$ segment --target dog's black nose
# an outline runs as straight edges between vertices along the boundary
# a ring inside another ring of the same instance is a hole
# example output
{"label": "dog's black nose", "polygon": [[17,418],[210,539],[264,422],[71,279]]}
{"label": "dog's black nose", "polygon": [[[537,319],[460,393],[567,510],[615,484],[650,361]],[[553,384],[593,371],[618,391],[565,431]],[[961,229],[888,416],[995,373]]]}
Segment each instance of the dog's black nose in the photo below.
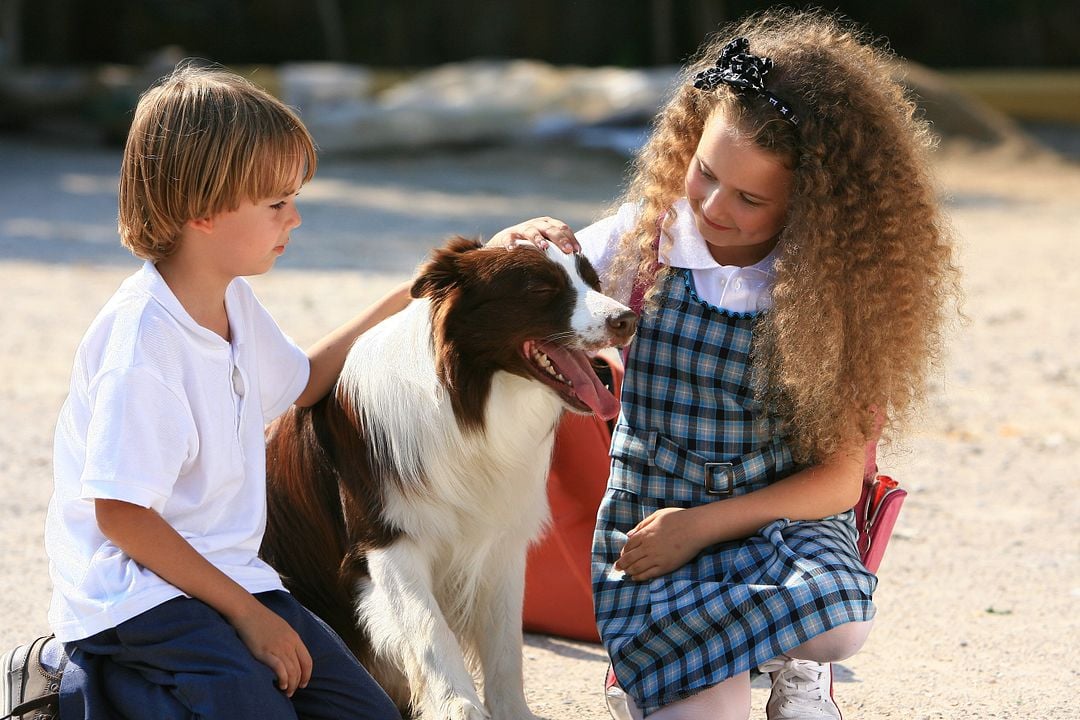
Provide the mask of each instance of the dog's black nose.
{"label": "dog's black nose", "polygon": [[636,331],[637,316],[632,310],[626,310],[616,315],[609,316],[606,321],[607,327],[616,338],[623,342],[629,341]]}

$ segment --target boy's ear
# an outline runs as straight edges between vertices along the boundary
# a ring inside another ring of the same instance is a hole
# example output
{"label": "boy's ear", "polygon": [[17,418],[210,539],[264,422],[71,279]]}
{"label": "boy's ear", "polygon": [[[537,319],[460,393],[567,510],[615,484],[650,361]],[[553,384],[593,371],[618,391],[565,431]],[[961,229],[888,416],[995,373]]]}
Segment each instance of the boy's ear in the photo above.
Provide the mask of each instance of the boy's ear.
{"label": "boy's ear", "polygon": [[207,233],[213,230],[214,220],[212,216],[211,217],[195,218],[189,220],[184,224],[199,232]]}

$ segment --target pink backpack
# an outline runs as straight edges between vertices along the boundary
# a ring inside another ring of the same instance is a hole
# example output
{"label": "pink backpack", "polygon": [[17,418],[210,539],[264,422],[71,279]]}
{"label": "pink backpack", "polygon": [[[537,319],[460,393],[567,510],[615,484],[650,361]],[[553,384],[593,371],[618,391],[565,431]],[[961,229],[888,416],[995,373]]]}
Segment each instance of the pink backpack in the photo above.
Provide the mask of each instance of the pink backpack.
{"label": "pink backpack", "polygon": [[869,570],[876,573],[892,532],[902,504],[907,495],[906,491],[899,487],[899,483],[890,476],[879,474],[876,462],[877,438],[868,442],[866,454],[867,458],[864,474],[863,490],[859,501],[855,507],[856,520],[858,532],[858,549],[864,566]]}

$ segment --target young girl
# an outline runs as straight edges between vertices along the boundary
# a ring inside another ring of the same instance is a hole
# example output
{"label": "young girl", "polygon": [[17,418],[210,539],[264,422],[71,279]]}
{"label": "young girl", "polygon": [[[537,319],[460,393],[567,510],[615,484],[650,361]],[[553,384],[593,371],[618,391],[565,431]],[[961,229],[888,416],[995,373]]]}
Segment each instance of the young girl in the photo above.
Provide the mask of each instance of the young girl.
{"label": "young girl", "polygon": [[[577,234],[608,291],[625,299],[644,293],[644,311],[627,360],[620,418],[613,434],[611,475],[597,521],[593,555],[594,596],[598,627],[634,717],[746,719],[750,708],[750,670],[758,668],[773,675],[768,718],[840,718],[831,693],[830,663],[855,654],[871,629],[876,578],[859,562],[852,508],[860,494],[867,441],[876,439],[879,425],[896,426],[919,399],[928,362],[936,357],[947,299],[957,285],[950,238],[940,214],[924,154],[931,138],[895,78],[889,54],[861,40],[859,33],[820,13],[781,11],[754,16],[705,44],[660,114],[618,213]],[[567,243],[566,229],[535,220],[509,233]]]}

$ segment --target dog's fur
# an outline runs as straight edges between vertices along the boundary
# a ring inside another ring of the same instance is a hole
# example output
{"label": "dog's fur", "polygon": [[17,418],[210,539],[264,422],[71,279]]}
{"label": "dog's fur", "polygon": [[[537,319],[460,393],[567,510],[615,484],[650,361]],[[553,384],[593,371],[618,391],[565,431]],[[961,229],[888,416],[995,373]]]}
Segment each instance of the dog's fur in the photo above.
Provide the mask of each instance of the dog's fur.
{"label": "dog's fur", "polygon": [[[596,273],[583,257],[533,247],[487,248],[457,237],[435,252],[412,286],[413,301],[406,309],[375,327],[356,341],[333,393],[311,409],[293,409],[272,427],[268,441],[269,523],[262,551],[299,600],[333,626],[400,707],[425,718],[532,718],[523,695],[521,618],[526,550],[548,518],[546,482],[556,423],[564,408],[611,417],[618,405],[596,378],[584,353],[630,341],[636,321],[629,309],[600,294]],[[548,358],[574,386],[545,371]],[[483,675],[483,703],[469,670]]]}

